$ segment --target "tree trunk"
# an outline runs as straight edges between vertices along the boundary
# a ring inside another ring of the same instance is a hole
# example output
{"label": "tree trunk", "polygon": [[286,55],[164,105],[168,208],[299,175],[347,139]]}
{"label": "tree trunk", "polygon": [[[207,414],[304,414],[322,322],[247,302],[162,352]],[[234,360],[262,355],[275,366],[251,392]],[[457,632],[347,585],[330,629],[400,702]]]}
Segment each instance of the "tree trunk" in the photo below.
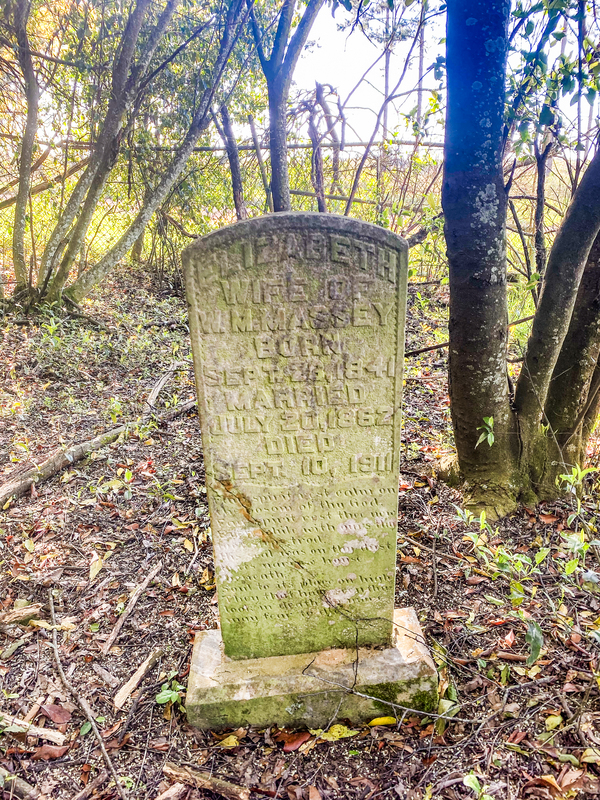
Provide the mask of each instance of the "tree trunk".
{"label": "tree trunk", "polygon": [[271,189],[274,211],[278,212],[291,210],[291,202],[289,188],[288,155],[287,146],[287,93],[284,94],[277,80],[268,83],[269,105],[269,141],[271,161]]}
{"label": "tree trunk", "polygon": [[242,220],[247,219],[248,215],[243,196],[243,186],[238,147],[227,108],[224,104],[221,109],[221,114],[223,126],[223,136],[229,163],[232,183],[232,191],[237,220]]}
{"label": "tree trunk", "polygon": [[130,226],[110,250],[103,256],[99,262],[91,267],[69,287],[67,294],[73,301],[78,302],[85,298],[94,286],[104,278],[129,251],[150,220],[157,208],[161,205],[174,183],[180,175],[193,151],[198,138],[210,122],[210,110],[215,92],[221,80],[233,48],[238,38],[243,22],[244,0],[231,0],[228,10],[218,54],[215,60],[210,84],[204,91],[189,129],[179,149],[154,190],[149,194],[143,206]]}
{"label": "tree trunk", "polygon": [[583,175],[555,239],[548,258],[540,299],[528,344],[524,363],[517,384],[515,400],[515,407],[519,416],[523,447],[527,447],[535,440],[547,398],[551,380],[571,318],[585,266],[593,243],[600,228],[600,148],[598,148],[586,171]]}
{"label": "tree trunk", "polygon": [[309,111],[308,130],[312,146],[311,171],[311,180],[317,199],[318,211],[322,213],[326,213],[328,209],[326,204],[324,183],[323,162],[319,135],[315,120],[315,108],[313,107]]}
{"label": "tree trunk", "polygon": [[135,242],[132,248],[131,255],[132,261],[137,263],[141,262],[141,259],[143,251],[144,242],[145,228],[138,237]]}
{"label": "tree trunk", "polygon": [[[515,421],[510,408],[506,366],[507,326],[505,229],[507,200],[503,182],[502,142],[507,30],[511,0],[450,0],[448,4],[447,41],[448,91],[445,163],[442,197],[450,274],[450,314],[449,383],[453,424],[460,465],[467,482],[472,505],[492,506],[500,516],[514,507],[518,490],[518,453]],[[485,432],[484,418],[493,418],[493,446],[486,441],[476,445],[481,432]]]}
{"label": "tree trunk", "polygon": [[30,7],[28,0],[15,0],[14,13],[14,23],[18,47],[17,53],[24,80],[27,105],[26,125],[21,146],[19,166],[19,184],[16,199],[13,232],[13,261],[17,288],[27,285],[29,277],[25,256],[25,231],[35,137],[37,130],[39,99],[39,90],[31,56],[29,41],[26,28]]}
{"label": "tree trunk", "polygon": [[541,496],[550,497],[556,494],[556,477],[567,468],[582,462],[591,430],[589,419],[592,410],[596,405],[594,395],[600,350],[600,233],[596,238],[590,251],[581,281],[569,327],[553,372],[545,408],[546,420],[554,433],[548,437],[548,455],[538,480],[538,492]]}

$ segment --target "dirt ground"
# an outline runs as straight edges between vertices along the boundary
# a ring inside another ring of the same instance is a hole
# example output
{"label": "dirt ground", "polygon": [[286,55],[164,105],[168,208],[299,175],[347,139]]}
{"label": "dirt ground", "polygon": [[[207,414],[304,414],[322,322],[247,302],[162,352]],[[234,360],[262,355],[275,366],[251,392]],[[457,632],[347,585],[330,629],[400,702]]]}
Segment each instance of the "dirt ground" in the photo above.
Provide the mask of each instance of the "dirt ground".
{"label": "dirt ground", "polygon": [[[3,798],[23,797],[26,789],[10,776],[25,780],[38,798],[115,798],[118,791],[80,702],[89,705],[111,764],[127,797],[153,800],[173,784],[167,765],[191,768],[212,782],[217,795],[188,783],[165,796],[175,798],[226,796],[240,800],[254,796],[295,800],[396,798],[568,798],[600,794],[600,597],[597,593],[598,555],[594,541],[599,500],[593,484],[573,519],[571,503],[521,510],[496,527],[460,515],[461,496],[435,478],[434,461],[452,448],[443,348],[407,360],[398,543],[397,606],[414,606],[439,670],[443,719],[397,710],[386,724],[334,729],[324,736],[271,729],[200,733],[186,725],[184,706],[191,645],[196,631],[216,627],[218,619],[199,425],[195,410],[179,413],[194,392],[184,302],[139,271],[119,276],[84,307],[89,318],[7,316],[0,320],[3,359],[0,395],[0,484],[54,452],[127,422],[132,425],[117,441],[68,468],[0,511],[0,774],[4,774]],[[411,287],[408,349],[443,341],[447,299],[443,286]],[[118,710],[114,696],[149,656],[155,659]],[[24,604],[40,604],[30,621],[6,622],[7,614]],[[152,410],[145,403],[158,379],[171,372]],[[132,593],[155,571],[130,614],[126,609]],[[12,716],[36,725],[36,735],[19,733]],[[125,623],[105,655],[103,648],[119,619]],[[59,673],[56,653],[71,690],[66,689]]]}

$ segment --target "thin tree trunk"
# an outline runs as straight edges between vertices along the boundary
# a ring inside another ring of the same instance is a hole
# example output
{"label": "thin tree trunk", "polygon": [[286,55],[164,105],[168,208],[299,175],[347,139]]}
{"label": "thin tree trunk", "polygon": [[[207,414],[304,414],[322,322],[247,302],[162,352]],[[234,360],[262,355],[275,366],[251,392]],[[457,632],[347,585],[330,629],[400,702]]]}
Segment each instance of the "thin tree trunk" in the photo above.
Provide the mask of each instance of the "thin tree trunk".
{"label": "thin tree trunk", "polygon": [[287,97],[279,87],[271,84],[269,88],[269,140],[271,163],[271,190],[274,212],[290,211],[291,207],[291,202],[289,190],[289,181],[287,143]]}
{"label": "thin tree trunk", "polygon": [[224,104],[221,109],[221,115],[223,128],[222,132],[230,167],[234,205],[236,212],[236,216],[238,220],[243,220],[248,218],[248,213],[245,204],[243,194],[243,185],[238,148],[227,107]]}
{"label": "thin tree trunk", "polygon": [[253,142],[257,158],[260,173],[266,197],[266,204],[269,211],[273,212],[273,205],[269,181],[263,159],[259,141],[257,135],[253,116],[248,114],[248,120],[250,125]]}
{"label": "thin tree trunk", "polygon": [[[442,197],[450,272],[449,381],[453,424],[460,466],[470,486],[471,502],[475,505],[493,506],[499,515],[513,508],[518,488],[515,481],[517,462],[515,427],[509,403],[509,390],[506,369],[507,323],[505,229],[507,200],[503,182],[502,143],[506,50],[502,47],[487,48],[486,42],[506,42],[511,0],[451,0],[448,4],[447,38],[448,92],[444,179]],[[484,441],[477,446],[477,441],[485,426],[484,418],[493,418],[494,445]]]}
{"label": "thin tree trunk", "polygon": [[550,382],[571,318],[583,272],[593,243],[600,228],[600,148],[598,148],[581,180],[554,241],[547,263],[541,295],[528,344],[524,363],[517,384],[515,403],[525,444],[535,437],[548,394]]}
{"label": "thin tree trunk", "polygon": [[31,56],[29,41],[26,27],[30,9],[29,0],[15,0],[14,13],[14,23],[18,47],[17,56],[23,74],[27,104],[26,124],[21,146],[19,166],[19,186],[16,198],[13,231],[13,262],[17,287],[28,284],[28,272],[25,256],[25,232],[32,166],[32,161],[35,137],[37,130],[39,99],[39,90]]}
{"label": "thin tree trunk", "polygon": [[324,88],[323,85],[317,82],[316,85],[316,98],[323,111],[327,125],[327,135],[329,135],[333,143],[332,166],[333,175],[332,180],[330,194],[343,193],[339,180],[339,164],[341,144],[335,127],[336,121],[325,98]]}
{"label": "thin tree trunk", "polygon": [[205,89],[185,139],[153,192],[149,195],[142,208],[129,228],[99,262],[90,268],[72,284],[68,291],[68,296],[77,303],[87,296],[93,286],[102,280],[126,254],[148,223],[156,210],[162,203],[184,168],[202,131],[206,129],[211,119],[210,110],[216,89],[219,85],[233,48],[238,38],[243,22],[244,0],[232,0],[229,7],[218,54],[214,64],[211,85]]}
{"label": "thin tree trunk", "polygon": [[287,156],[287,102],[294,70],[297,62],[317,15],[325,0],[309,0],[294,33],[288,41],[296,7],[296,0],[284,0],[279,16],[275,37],[270,57],[266,57],[263,47],[263,41],[251,0],[247,0],[252,24],[252,31],[261,66],[267,82],[270,122],[271,188],[274,212],[291,210]]}
{"label": "thin tree trunk", "polygon": [[315,109],[313,106],[309,111],[308,130],[312,145],[311,170],[311,180],[317,199],[318,212],[327,213],[327,206],[325,196],[323,166],[322,153],[320,145],[320,139],[315,120]]}
{"label": "thin tree trunk", "polygon": [[[600,351],[600,233],[596,238],[589,254],[568,329],[550,383],[545,410],[545,414],[554,434],[548,438],[548,461],[540,477],[544,484],[544,495],[552,492],[557,471],[552,462],[578,463],[582,448],[587,444],[587,439],[583,440],[583,419],[586,415],[592,388]],[[555,441],[562,450],[556,453]]]}

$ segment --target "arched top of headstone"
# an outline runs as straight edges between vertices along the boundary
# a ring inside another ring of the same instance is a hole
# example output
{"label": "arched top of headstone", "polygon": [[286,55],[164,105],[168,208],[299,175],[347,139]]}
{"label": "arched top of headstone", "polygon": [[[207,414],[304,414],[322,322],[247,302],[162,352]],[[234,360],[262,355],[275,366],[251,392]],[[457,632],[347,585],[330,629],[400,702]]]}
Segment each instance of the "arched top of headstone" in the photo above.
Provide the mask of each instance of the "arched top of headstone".
{"label": "arched top of headstone", "polygon": [[339,215],[310,212],[281,212],[238,222],[201,237],[184,249],[184,259],[197,253],[230,246],[244,240],[271,234],[279,235],[286,231],[296,231],[338,234],[343,236],[354,237],[360,241],[371,241],[373,244],[408,252],[408,244],[403,238],[389,230],[373,224]]}

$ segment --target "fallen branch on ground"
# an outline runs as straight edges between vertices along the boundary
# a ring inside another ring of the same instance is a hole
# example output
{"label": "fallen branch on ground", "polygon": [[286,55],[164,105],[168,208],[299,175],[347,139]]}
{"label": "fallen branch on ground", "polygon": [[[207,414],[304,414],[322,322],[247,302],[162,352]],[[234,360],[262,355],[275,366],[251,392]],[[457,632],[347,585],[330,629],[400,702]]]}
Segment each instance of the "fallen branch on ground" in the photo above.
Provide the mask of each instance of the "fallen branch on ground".
{"label": "fallen branch on ground", "polygon": [[37,800],[40,794],[38,790],[20,778],[17,777],[4,768],[0,766],[0,779],[2,779],[4,789],[8,792],[10,797],[15,797],[21,800]]}
{"label": "fallen branch on ground", "polygon": [[171,786],[159,795],[155,800],[180,800],[189,790],[187,786],[183,783],[177,782]]}
{"label": "fallen branch on ground", "polygon": [[36,726],[18,717],[0,712],[0,729],[11,728],[10,733],[24,733],[28,736],[43,738],[58,745],[64,744],[66,736],[59,731]]}
{"label": "fallen branch on ground", "polygon": [[[65,468],[81,460],[91,453],[116,441],[132,425],[121,425],[100,435],[93,439],[73,446],[65,450],[60,450],[54,453],[43,462],[16,475],[0,486],[0,510],[12,498],[17,499],[25,494],[31,487],[47,480]],[[169,421],[185,413],[196,405],[196,400],[190,400],[173,409],[169,409],[164,414],[154,417],[159,423]]]}
{"label": "fallen branch on ground", "polygon": [[173,763],[167,762],[163,769],[164,774],[168,777],[196,788],[204,789],[212,791],[231,800],[249,800],[250,792],[248,788],[239,786],[218,778],[214,777],[207,773],[188,767],[181,767]]}
{"label": "fallen branch on ground", "polygon": [[163,649],[159,647],[154,650],[116,694],[113,701],[116,708],[121,710],[130,695],[138,685],[144,676],[164,653]]}
{"label": "fallen branch on ground", "polygon": [[162,562],[158,562],[141,584],[135,588],[123,612],[118,618],[112,631],[102,648],[103,655],[106,655],[117,638],[124,623],[133,610],[138,600],[149,584],[158,573],[162,567]]}
{"label": "fallen branch on ground", "polygon": [[26,622],[34,618],[38,618],[43,605],[44,604],[38,603],[11,609],[7,611],[0,613],[0,626]]}
{"label": "fallen branch on ground", "polygon": [[107,767],[115,782],[116,788],[121,800],[127,800],[111,759],[107,751],[101,734],[97,726],[95,717],[86,698],[77,693],[67,678],[63,669],[58,648],[56,628],[56,622],[52,589],[48,593],[52,624],[53,624],[51,644],[57,669],[64,687],[75,700],[85,715],[91,727],[93,733],[98,743]]}
{"label": "fallen branch on ground", "polygon": [[17,498],[22,496],[34,485],[44,481],[93,452],[113,442],[127,429],[127,425],[121,425],[86,442],[72,446],[66,450],[60,450],[54,453],[42,463],[29,469],[0,486],[0,508],[12,497]]}
{"label": "fallen branch on ground", "polygon": [[91,781],[79,792],[71,800],[85,800],[97,789],[104,784],[108,777],[108,770],[102,770],[95,779]]}
{"label": "fallen branch on ground", "polygon": [[145,402],[145,409],[142,418],[144,420],[151,416],[154,411],[154,405],[164,387],[175,373],[179,370],[188,367],[187,362],[177,362],[170,367],[167,371],[157,382],[150,392]]}

